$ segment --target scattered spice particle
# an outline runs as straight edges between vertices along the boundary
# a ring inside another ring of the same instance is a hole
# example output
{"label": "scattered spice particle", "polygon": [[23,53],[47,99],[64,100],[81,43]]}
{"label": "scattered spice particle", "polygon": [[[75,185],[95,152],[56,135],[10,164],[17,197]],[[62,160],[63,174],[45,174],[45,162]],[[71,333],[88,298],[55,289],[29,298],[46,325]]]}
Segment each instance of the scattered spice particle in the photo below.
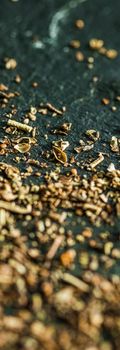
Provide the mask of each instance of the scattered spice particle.
{"label": "scattered spice particle", "polygon": [[77,61],[82,62],[83,62],[85,58],[84,54],[80,51],[77,51],[75,55]]}
{"label": "scattered spice particle", "polygon": [[65,274],[61,275],[61,279],[77,288],[86,293],[87,292],[89,291],[89,286],[86,284],[88,283],[86,283],[74,276],[68,273],[63,273]]}
{"label": "scattered spice particle", "polygon": [[110,163],[107,169],[109,172],[115,171],[115,167],[114,163]]}
{"label": "scattered spice particle", "polygon": [[36,82],[32,82],[32,86],[33,88],[37,88],[38,87],[38,83]]}
{"label": "scattered spice particle", "polygon": [[90,163],[90,167],[93,169],[98,165],[104,160],[104,157],[102,153],[100,153],[98,158],[94,161]]}
{"label": "scattered spice particle", "polygon": [[117,50],[111,49],[110,49],[106,51],[106,57],[110,59],[115,59],[118,55],[118,54]]}
{"label": "scattered spice particle", "polygon": [[117,107],[116,106],[112,106],[111,109],[114,113],[117,109]]}
{"label": "scattered spice particle", "polygon": [[20,214],[24,215],[25,213],[25,215],[29,213],[31,213],[31,205],[27,205],[29,206],[25,208],[17,206],[14,202],[10,203],[5,201],[0,200],[0,208],[7,210],[11,212]]}
{"label": "scattered spice particle", "polygon": [[17,74],[15,78],[15,81],[18,85],[21,81],[21,78],[19,74]]}
{"label": "scattered spice particle", "polygon": [[61,262],[64,267],[68,267],[73,263],[76,256],[76,251],[73,249],[69,249],[69,250],[61,254],[60,259]]}
{"label": "scattered spice particle", "polygon": [[88,63],[93,64],[94,62],[94,57],[91,56],[87,58]]}
{"label": "scattered spice particle", "polygon": [[76,49],[80,48],[81,44],[79,40],[72,40],[70,43],[70,45],[71,47]]}
{"label": "scattered spice particle", "polygon": [[120,101],[120,96],[117,96],[116,99],[119,103]]}
{"label": "scattered spice particle", "polygon": [[94,50],[98,50],[102,48],[104,44],[104,41],[100,39],[92,38],[91,40],[90,38],[89,44],[90,48]]}
{"label": "scattered spice particle", "polygon": [[31,147],[29,143],[20,143],[14,146],[15,151],[16,150],[20,152],[20,153],[24,153],[29,152],[29,151]]}
{"label": "scattered spice particle", "polygon": [[91,238],[93,233],[91,228],[87,227],[82,231],[82,235],[86,238]]}
{"label": "scattered spice particle", "polygon": [[75,22],[75,26],[79,29],[83,29],[85,27],[85,23],[84,20],[80,19],[77,19]]}
{"label": "scattered spice particle", "polygon": [[106,55],[107,49],[105,47],[101,47],[99,50],[99,53],[103,55]]}
{"label": "scattered spice particle", "polygon": [[46,259],[49,260],[53,259],[53,258],[55,255],[58,249],[61,245],[63,240],[63,237],[61,236],[59,237],[57,237],[50,248],[46,256]]}
{"label": "scattered spice particle", "polygon": [[104,105],[109,105],[110,104],[110,100],[108,98],[104,98],[103,97],[102,102]]}
{"label": "scattered spice particle", "polygon": [[60,134],[67,135],[70,130],[71,130],[72,124],[73,123],[65,123],[67,122],[64,123],[57,128],[59,129],[55,129],[54,132],[56,134]]}
{"label": "scattered spice particle", "polygon": [[6,85],[2,84],[0,84],[0,91],[7,91],[8,89],[8,87]]}
{"label": "scattered spice particle", "polygon": [[67,163],[67,156],[65,152],[63,152],[61,148],[54,146],[53,147],[53,153],[55,157],[59,162],[63,164]]}
{"label": "scattered spice particle", "polygon": [[60,148],[63,152],[69,145],[69,142],[67,141],[60,140],[58,141],[53,141],[53,146]]}
{"label": "scattered spice particle", "polygon": [[47,102],[46,106],[49,110],[57,114],[58,115],[62,115],[63,113],[64,112],[60,110],[53,106],[52,104],[48,103]]}
{"label": "scattered spice particle", "polygon": [[111,147],[112,152],[119,152],[120,151],[119,147],[119,143],[117,137],[113,136],[112,136],[110,144],[110,149]]}
{"label": "scattered spice particle", "polygon": [[6,58],[5,61],[5,68],[8,70],[13,70],[17,67],[17,63],[15,59],[13,58]]}
{"label": "scattered spice particle", "polygon": [[95,142],[100,138],[100,132],[93,129],[90,129],[86,131],[86,135]]}

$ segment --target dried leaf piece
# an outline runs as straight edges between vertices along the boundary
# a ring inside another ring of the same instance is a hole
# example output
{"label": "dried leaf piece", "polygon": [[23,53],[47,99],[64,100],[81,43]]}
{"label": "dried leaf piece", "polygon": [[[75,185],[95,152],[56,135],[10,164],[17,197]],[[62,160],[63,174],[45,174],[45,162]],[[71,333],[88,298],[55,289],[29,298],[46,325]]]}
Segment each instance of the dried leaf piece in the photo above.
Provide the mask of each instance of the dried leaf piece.
{"label": "dried leaf piece", "polygon": [[31,147],[29,143],[21,143],[16,145],[15,144],[14,149],[15,149],[21,153],[25,153],[29,151]]}
{"label": "dried leaf piece", "polygon": [[50,103],[47,103],[46,105],[49,110],[59,115],[62,115],[63,113],[64,112],[60,110],[55,107]]}
{"label": "dried leaf piece", "polygon": [[53,152],[56,159],[63,164],[65,164],[67,161],[67,156],[65,152],[63,152],[61,148],[54,146],[53,148]]}
{"label": "dried leaf piece", "polygon": [[89,129],[91,130],[87,130],[86,133],[87,136],[94,141],[97,141],[99,139],[100,135],[99,131],[93,130],[95,129]]}
{"label": "dried leaf piece", "polygon": [[110,144],[111,150],[114,152],[119,152],[119,145],[117,137],[113,136],[112,137]]}
{"label": "dried leaf piece", "polygon": [[77,147],[74,148],[74,149],[77,153],[81,153],[83,151],[83,147],[81,146]]}
{"label": "dried leaf piece", "polygon": [[66,123],[68,122],[64,123],[61,125],[61,129],[63,129],[65,131],[70,131],[72,124],[73,123]]}
{"label": "dried leaf piece", "polygon": [[92,143],[91,145],[87,145],[83,146],[83,150],[82,148],[83,151],[88,151],[94,148],[94,144]]}
{"label": "dried leaf piece", "polygon": [[56,147],[60,147],[63,152],[69,145],[69,142],[67,141],[60,140],[58,141],[53,141],[53,145]]}
{"label": "dried leaf piece", "polygon": [[86,151],[84,152],[89,151],[94,148],[94,143],[91,143],[91,141],[88,141],[86,145],[85,142],[82,140],[80,140],[80,142],[81,146],[77,147],[74,148],[74,149],[77,153],[81,153],[82,151]]}
{"label": "dried leaf piece", "polygon": [[100,153],[98,158],[92,162],[90,163],[90,167],[93,169],[94,168],[101,163],[104,159],[104,157],[102,153]]}
{"label": "dried leaf piece", "polygon": [[68,123],[66,122],[64,123],[57,128],[59,129],[55,129],[53,132],[53,133],[58,134],[60,134],[67,135],[68,133],[71,129],[72,123]]}
{"label": "dried leaf piece", "polygon": [[18,144],[19,143],[25,143],[34,144],[38,141],[33,137],[21,137],[16,139],[15,139],[11,142],[16,143]]}

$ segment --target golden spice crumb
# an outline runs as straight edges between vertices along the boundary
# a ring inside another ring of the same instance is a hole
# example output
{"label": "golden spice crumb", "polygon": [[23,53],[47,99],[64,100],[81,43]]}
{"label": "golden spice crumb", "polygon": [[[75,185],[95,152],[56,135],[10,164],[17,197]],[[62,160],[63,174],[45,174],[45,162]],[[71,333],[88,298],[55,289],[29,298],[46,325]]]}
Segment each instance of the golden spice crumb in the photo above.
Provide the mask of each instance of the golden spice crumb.
{"label": "golden spice crumb", "polygon": [[76,52],[75,56],[77,61],[81,62],[84,61],[85,58],[83,53],[81,51],[77,51],[79,52]]}
{"label": "golden spice crumb", "polygon": [[83,29],[85,27],[85,23],[84,20],[80,19],[77,19],[75,22],[75,26],[79,29]]}
{"label": "golden spice crumb", "polygon": [[38,87],[38,83],[36,82],[32,82],[32,86],[33,88],[37,88]]}
{"label": "golden spice crumb", "polygon": [[19,74],[17,74],[15,78],[15,82],[19,84],[21,82],[21,78]]}
{"label": "golden spice crumb", "polygon": [[14,70],[15,69],[17,65],[17,61],[13,58],[8,58],[7,60],[6,58],[5,67],[6,69],[10,70]]}
{"label": "golden spice crumb", "polygon": [[110,104],[110,100],[108,98],[104,98],[103,97],[102,102],[104,105],[109,105]]}
{"label": "golden spice crumb", "polygon": [[86,238],[88,238],[92,237],[93,231],[92,233],[92,229],[88,227],[87,227],[82,231],[82,235]]}
{"label": "golden spice crumb", "polygon": [[115,59],[118,55],[118,54],[117,50],[114,49],[110,49],[106,51],[106,57],[110,59]]}
{"label": "golden spice crumb", "polygon": [[80,48],[81,44],[79,40],[72,40],[70,43],[70,45],[71,47],[76,49]]}
{"label": "golden spice crumb", "polygon": [[76,251],[73,249],[69,249],[69,250],[61,254],[60,258],[61,262],[64,267],[68,267],[72,264],[74,260],[76,255]]}
{"label": "golden spice crumb", "polygon": [[89,44],[90,48],[94,50],[98,50],[101,49],[104,44],[104,41],[100,39],[92,38],[91,40],[90,38]]}
{"label": "golden spice crumb", "polygon": [[102,47],[99,49],[99,53],[103,55],[105,55],[107,51],[108,50],[104,47]]}

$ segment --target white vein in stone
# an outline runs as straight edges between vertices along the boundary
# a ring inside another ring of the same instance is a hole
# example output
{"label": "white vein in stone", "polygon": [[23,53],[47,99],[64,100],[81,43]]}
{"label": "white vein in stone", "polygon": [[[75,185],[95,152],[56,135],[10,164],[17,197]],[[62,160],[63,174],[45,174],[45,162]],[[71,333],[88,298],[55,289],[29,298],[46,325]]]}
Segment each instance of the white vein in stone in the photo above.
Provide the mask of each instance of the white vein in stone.
{"label": "white vein in stone", "polygon": [[86,2],[88,0],[71,0],[70,2],[61,8],[56,12],[52,18],[49,28],[49,36],[51,40],[55,42],[59,34],[60,28],[60,21],[64,21],[69,15],[72,9],[78,6],[78,4]]}

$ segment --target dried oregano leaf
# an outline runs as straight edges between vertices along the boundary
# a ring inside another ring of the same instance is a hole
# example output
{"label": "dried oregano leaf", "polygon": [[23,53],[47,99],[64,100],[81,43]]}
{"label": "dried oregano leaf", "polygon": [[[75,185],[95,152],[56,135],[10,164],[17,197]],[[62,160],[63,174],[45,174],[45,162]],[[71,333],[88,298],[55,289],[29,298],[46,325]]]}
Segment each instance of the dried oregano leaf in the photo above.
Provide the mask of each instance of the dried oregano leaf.
{"label": "dried oregano leaf", "polygon": [[119,140],[116,138],[118,137],[112,136],[110,143],[110,145],[112,152],[119,152]]}
{"label": "dried oregano leaf", "polygon": [[31,147],[29,143],[21,143],[16,145],[15,144],[14,149],[15,149],[21,153],[25,153],[29,151]]}
{"label": "dried oregano leaf", "polygon": [[67,156],[65,152],[63,151],[62,150],[62,149],[55,146],[53,148],[53,152],[56,159],[63,164],[65,164],[67,161]]}
{"label": "dried oregano leaf", "polygon": [[56,141],[53,141],[53,145],[54,147],[58,147],[59,148],[63,151],[69,146],[69,142],[67,141],[60,140]]}

